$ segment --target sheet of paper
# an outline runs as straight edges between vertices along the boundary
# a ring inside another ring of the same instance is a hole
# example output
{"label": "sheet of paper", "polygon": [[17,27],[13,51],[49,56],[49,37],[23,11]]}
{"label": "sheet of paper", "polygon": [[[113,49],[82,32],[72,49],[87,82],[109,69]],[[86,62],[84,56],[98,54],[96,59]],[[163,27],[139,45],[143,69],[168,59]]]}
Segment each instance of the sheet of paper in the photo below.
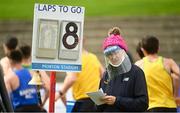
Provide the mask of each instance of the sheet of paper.
{"label": "sheet of paper", "polygon": [[94,92],[90,92],[86,94],[92,99],[90,100],[94,100],[93,101],[96,105],[100,105],[106,103],[101,100],[105,95],[106,94],[104,94],[102,89],[98,90],[100,91]]}

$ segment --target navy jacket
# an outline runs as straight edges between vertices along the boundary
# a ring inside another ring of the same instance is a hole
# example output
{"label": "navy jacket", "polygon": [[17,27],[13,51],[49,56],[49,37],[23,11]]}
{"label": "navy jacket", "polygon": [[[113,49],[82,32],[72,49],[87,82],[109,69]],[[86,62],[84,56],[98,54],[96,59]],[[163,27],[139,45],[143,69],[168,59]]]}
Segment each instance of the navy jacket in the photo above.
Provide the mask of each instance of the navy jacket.
{"label": "navy jacket", "polygon": [[146,111],[148,107],[148,96],[146,82],[145,78],[144,73],[140,68],[135,65],[132,65],[132,67],[130,71],[121,75],[117,76],[108,83],[107,78],[108,80],[108,76],[107,72],[105,72],[103,78],[101,79],[100,86],[107,95],[111,95],[116,97],[116,101],[115,101],[114,105],[109,105],[105,104],[98,106],[97,107],[99,112],[115,112],[128,111],[126,112],[135,111],[133,112],[142,111]]}

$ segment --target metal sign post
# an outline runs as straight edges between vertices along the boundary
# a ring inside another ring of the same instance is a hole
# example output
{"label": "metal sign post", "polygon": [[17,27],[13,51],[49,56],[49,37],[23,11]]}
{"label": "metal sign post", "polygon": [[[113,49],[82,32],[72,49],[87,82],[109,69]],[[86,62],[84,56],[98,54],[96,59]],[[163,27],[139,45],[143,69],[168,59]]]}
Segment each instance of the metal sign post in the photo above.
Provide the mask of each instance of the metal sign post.
{"label": "metal sign post", "polygon": [[50,86],[49,99],[49,113],[54,113],[55,99],[55,89],[56,85],[55,87],[56,81],[56,72],[52,71],[50,74]]}

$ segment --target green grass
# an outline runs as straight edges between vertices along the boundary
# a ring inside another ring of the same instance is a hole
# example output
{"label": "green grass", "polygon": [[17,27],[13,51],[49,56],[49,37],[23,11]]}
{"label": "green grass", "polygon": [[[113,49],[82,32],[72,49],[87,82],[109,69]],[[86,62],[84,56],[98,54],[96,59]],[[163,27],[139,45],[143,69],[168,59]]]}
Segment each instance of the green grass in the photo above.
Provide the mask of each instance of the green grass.
{"label": "green grass", "polygon": [[34,3],[55,4],[65,5],[78,6],[84,6],[86,9],[85,16],[163,16],[176,15],[180,15],[180,0],[33,0],[1,0],[0,3],[0,19],[25,19],[32,20],[33,16],[33,11]]}

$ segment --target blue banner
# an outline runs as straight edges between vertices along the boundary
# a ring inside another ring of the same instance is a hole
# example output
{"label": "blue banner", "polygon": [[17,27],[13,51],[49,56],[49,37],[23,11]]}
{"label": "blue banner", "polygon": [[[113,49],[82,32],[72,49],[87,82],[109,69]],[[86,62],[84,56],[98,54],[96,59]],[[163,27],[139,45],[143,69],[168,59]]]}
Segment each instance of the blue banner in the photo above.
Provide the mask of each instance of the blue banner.
{"label": "blue banner", "polygon": [[64,71],[62,72],[67,71],[81,71],[81,65],[69,64],[57,64],[43,63],[32,63],[32,69],[37,70],[45,70],[54,71],[52,70],[60,71]]}

